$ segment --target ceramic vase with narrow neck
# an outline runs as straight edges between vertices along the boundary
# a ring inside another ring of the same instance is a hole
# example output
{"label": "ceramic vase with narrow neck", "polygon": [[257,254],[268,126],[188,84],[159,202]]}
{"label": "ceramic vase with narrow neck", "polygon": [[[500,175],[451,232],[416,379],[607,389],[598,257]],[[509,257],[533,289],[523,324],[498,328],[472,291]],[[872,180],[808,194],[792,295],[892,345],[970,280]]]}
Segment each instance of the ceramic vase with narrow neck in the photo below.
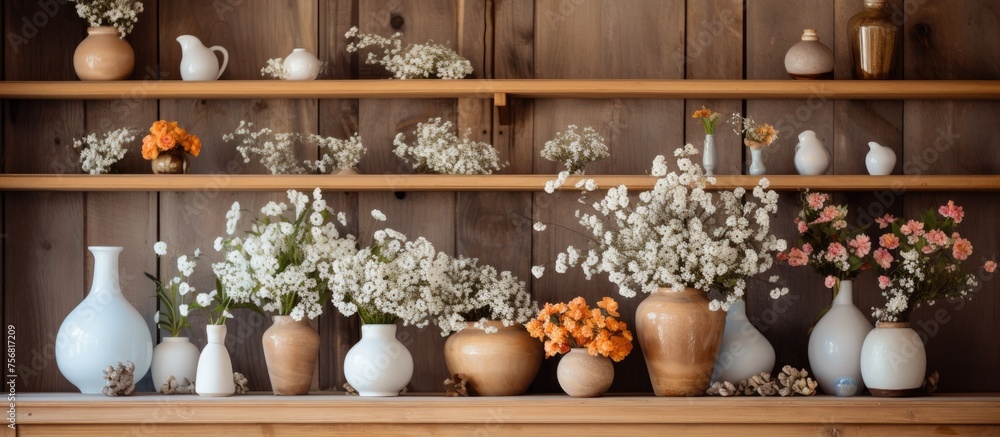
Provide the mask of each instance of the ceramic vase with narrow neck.
{"label": "ceramic vase with narrow neck", "polygon": [[200,356],[197,368],[195,383],[196,391],[199,395],[209,397],[221,397],[230,396],[235,393],[234,373],[230,356],[225,344],[227,329],[226,325],[207,325],[206,328],[208,341]]}
{"label": "ceramic vase with narrow neck", "polygon": [[364,324],[362,328],[361,340],[350,349],[345,357],[344,372],[347,382],[362,396],[397,396],[413,377],[413,362],[411,354],[403,344],[396,339],[396,324]]}
{"label": "ceramic vase with narrow neck", "polygon": [[195,382],[200,352],[197,347],[190,342],[188,337],[163,337],[162,342],[153,349],[151,369],[154,389],[159,390],[162,385],[166,383],[170,376],[174,377],[178,384],[182,384],[185,378],[190,382]]}
{"label": "ceramic vase with narrow neck", "polygon": [[706,293],[689,288],[678,292],[662,289],[652,292],[636,309],[636,327],[637,335],[647,366],[654,391],[657,396],[702,396],[709,385],[720,346],[725,325],[725,311],[711,311]]}
{"label": "ceramic vase with narrow neck", "polygon": [[706,176],[714,176],[714,172],[717,167],[718,161],[714,138],[714,134],[707,134],[704,141],[703,164]]}
{"label": "ceramic vase with narrow neck", "polygon": [[102,377],[105,368],[129,361],[135,364],[134,380],[139,381],[148,372],[152,358],[152,338],[146,321],[124,297],[119,282],[118,259],[123,247],[92,246],[88,248],[95,258],[92,286],[85,299],[66,316],[57,334],[55,344],[56,363],[61,373],[84,394],[100,394],[106,382]]}
{"label": "ceramic vase with narrow neck", "polygon": [[557,369],[557,378],[560,386],[570,397],[596,397],[605,393],[611,387],[614,377],[614,370],[612,362],[609,358],[601,355],[595,356],[590,355],[587,348],[572,348],[569,352],[561,357]]}
{"label": "ceramic vase with narrow neck", "polygon": [[165,152],[161,152],[157,157],[151,160],[151,166],[154,174],[186,174],[189,172],[190,160],[187,154],[177,146],[176,148]]}
{"label": "ceramic vase with narrow neck", "polygon": [[791,47],[786,54],[784,61],[786,72],[794,79],[833,79],[834,65],[834,56],[831,50],[819,40],[819,35],[815,29],[805,29],[800,41]]}
{"label": "ceramic vase with narrow neck", "polygon": [[864,382],[873,396],[890,397],[912,396],[919,393],[925,379],[926,365],[926,354],[923,342],[908,322],[878,322],[875,328],[866,336],[861,353],[861,370]]}
{"label": "ceramic vase with narrow neck", "polygon": [[79,44],[74,53],[73,63],[77,76],[83,81],[97,81],[120,80],[127,79],[133,72],[135,59],[134,51],[128,42],[121,38],[117,29],[111,26],[88,27],[88,36]]}
{"label": "ceramic vase with narrow neck", "polygon": [[712,382],[727,381],[735,384],[740,381],[762,373],[772,373],[775,363],[775,350],[766,338],[751,324],[746,315],[744,301],[740,300],[731,304],[727,313],[725,328],[719,354],[713,371]]}
{"label": "ceramic vase with narrow neck", "polygon": [[864,9],[849,20],[848,24],[854,79],[868,79],[883,80],[892,78],[895,68],[897,53],[901,44],[901,33],[899,27],[893,22],[892,14],[887,10],[887,0],[864,0]]}
{"label": "ceramic vase with narrow neck", "polygon": [[853,303],[853,282],[849,280],[841,280],[839,290],[828,312],[816,323],[808,342],[808,355],[811,372],[823,391],[828,394],[836,394],[836,381],[841,378],[850,378],[858,383],[857,393],[863,393],[864,387],[861,371],[861,353],[865,338],[873,328],[871,324],[865,316]]}
{"label": "ceramic vase with narrow neck", "polygon": [[763,149],[754,148],[750,148],[751,154],[751,164],[749,168],[749,174],[755,176],[766,175],[766,168],[764,164],[763,153]]}
{"label": "ceramic vase with narrow neck", "polygon": [[497,321],[488,321],[486,326],[496,328],[496,333],[489,333],[469,322],[463,330],[451,334],[446,341],[444,347],[445,361],[450,374],[465,374],[469,390],[481,396],[512,396],[524,394],[532,383],[541,365],[544,354],[542,343],[531,337],[521,324],[508,327]]}
{"label": "ceramic vase with narrow neck", "polygon": [[318,360],[318,356],[320,340],[319,334],[309,324],[307,319],[296,321],[290,316],[277,315],[273,317],[273,324],[263,333],[263,347],[265,359],[272,388],[275,395],[299,395],[308,394]]}

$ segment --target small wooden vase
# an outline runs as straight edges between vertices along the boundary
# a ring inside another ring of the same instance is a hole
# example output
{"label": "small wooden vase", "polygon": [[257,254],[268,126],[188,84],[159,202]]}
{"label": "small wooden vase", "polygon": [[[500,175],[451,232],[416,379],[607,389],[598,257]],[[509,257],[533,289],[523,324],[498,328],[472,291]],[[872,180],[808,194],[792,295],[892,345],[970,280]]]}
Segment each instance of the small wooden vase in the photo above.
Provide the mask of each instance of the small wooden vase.
{"label": "small wooden vase", "polygon": [[182,151],[178,152],[171,151],[162,153],[151,161],[152,170],[154,174],[188,174],[190,161],[186,153]]}

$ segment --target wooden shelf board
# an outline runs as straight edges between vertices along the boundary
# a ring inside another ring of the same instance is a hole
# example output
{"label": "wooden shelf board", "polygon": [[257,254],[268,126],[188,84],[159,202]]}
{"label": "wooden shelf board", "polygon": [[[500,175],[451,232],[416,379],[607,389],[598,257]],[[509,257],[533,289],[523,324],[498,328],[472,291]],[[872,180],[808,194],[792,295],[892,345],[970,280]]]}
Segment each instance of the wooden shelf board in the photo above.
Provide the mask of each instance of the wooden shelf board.
{"label": "wooden shelf board", "polygon": [[1000,99],[1000,81],[907,80],[903,81],[864,81],[842,80],[806,81],[784,80],[639,80],[513,79],[505,80],[483,79],[457,80],[330,80],[308,81],[244,80],[201,82],[168,81],[50,82],[0,82],[0,99],[57,99],[62,100],[125,99],[267,99],[294,98],[314,99],[403,98],[470,98],[493,99],[499,96],[518,98],[594,98],[598,99],[643,98],[675,99],[681,98],[730,99],[911,99],[988,100]]}
{"label": "wooden shelf board", "polygon": [[43,424],[142,423],[154,415],[165,422],[194,423],[485,423],[501,414],[506,423],[552,423],[556,422],[638,424],[688,424],[709,423],[748,424],[791,424],[814,423],[845,424],[1000,424],[1000,397],[995,394],[969,395],[941,395],[913,398],[875,398],[866,396],[846,398],[827,396],[780,398],[743,397],[731,398],[708,397],[686,398],[611,395],[587,399],[571,398],[564,395],[535,395],[531,396],[451,398],[440,395],[407,395],[391,398],[365,398],[328,393],[284,397],[262,394],[216,398],[182,395],[141,394],[129,397],[111,398],[100,395],[46,393],[17,395],[17,425]]}
{"label": "wooden shelf board", "polygon": [[[319,188],[328,191],[542,191],[546,181],[554,179],[554,175],[347,175],[340,176],[318,175],[94,175],[4,174],[0,176],[0,191],[58,191],[79,192],[102,191],[283,191],[289,189],[309,190]],[[894,176],[841,175],[824,176],[767,175],[771,189],[783,191],[795,191],[809,188],[815,191],[1000,191],[1000,175],[961,176],[953,175]],[[593,175],[585,177],[593,178],[602,189],[623,184],[631,190],[650,190],[657,180],[649,176],[637,175]],[[761,177],[738,175],[717,176],[716,189],[753,188]],[[575,176],[569,178],[560,190],[575,190],[574,185],[581,177]]]}

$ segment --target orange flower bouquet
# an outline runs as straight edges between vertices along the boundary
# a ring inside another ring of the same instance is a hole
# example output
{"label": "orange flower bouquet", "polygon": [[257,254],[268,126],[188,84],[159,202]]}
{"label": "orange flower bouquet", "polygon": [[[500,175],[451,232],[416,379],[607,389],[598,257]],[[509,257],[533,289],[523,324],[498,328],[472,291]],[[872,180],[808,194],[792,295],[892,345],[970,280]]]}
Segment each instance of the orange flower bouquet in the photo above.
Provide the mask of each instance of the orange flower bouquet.
{"label": "orange flower bouquet", "polygon": [[591,356],[605,356],[618,363],[632,351],[632,334],[628,329],[626,323],[619,320],[618,305],[611,297],[605,297],[597,304],[598,308],[590,308],[584,298],[578,297],[567,303],[546,304],[536,317],[525,325],[531,336],[545,342],[546,358],[569,352],[573,348],[586,348]]}
{"label": "orange flower bouquet", "polygon": [[164,120],[160,120],[153,123],[149,130],[150,134],[143,138],[142,155],[145,159],[153,161],[152,165],[154,173],[187,173],[188,159],[185,153],[195,156],[199,155],[201,147],[201,141],[196,135],[190,134],[184,129],[178,126],[178,122],[168,122]]}

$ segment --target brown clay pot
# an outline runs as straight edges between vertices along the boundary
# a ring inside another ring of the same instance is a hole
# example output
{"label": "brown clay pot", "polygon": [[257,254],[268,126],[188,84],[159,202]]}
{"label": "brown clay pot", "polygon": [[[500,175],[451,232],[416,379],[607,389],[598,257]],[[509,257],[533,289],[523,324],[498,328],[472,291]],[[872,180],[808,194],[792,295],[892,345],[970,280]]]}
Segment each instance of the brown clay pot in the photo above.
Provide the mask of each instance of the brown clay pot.
{"label": "brown clay pot", "polygon": [[605,393],[610,387],[614,378],[614,369],[610,358],[599,355],[595,356],[590,355],[587,348],[573,348],[561,358],[557,368],[557,378],[561,388],[572,397],[596,397]]}
{"label": "brown clay pot", "polygon": [[187,174],[189,170],[189,166],[190,160],[185,152],[173,150],[161,153],[151,161],[152,170],[154,174]]}
{"label": "brown clay pot", "polygon": [[534,379],[540,367],[544,355],[541,343],[531,337],[520,324],[505,328],[501,322],[491,321],[486,324],[497,328],[498,332],[490,334],[470,323],[461,331],[452,334],[445,342],[444,352],[447,368],[451,374],[464,374],[471,392],[483,396],[511,396],[524,394]]}
{"label": "brown clay pot", "polygon": [[79,79],[86,81],[109,80],[120,80],[128,78],[132,74],[135,60],[134,52],[129,43],[120,38],[116,28],[110,26],[88,27],[88,35],[78,46],[74,53],[74,67]]}
{"label": "brown clay pot", "polygon": [[726,313],[722,311],[711,311],[706,293],[689,288],[679,292],[672,292],[667,289],[661,289],[651,293],[636,309],[636,327],[638,340],[643,352],[655,394],[659,396],[692,396],[703,395],[709,384],[724,330]]}
{"label": "brown clay pot", "polygon": [[316,330],[310,326],[307,320],[296,321],[289,316],[280,316],[273,316],[273,325],[264,332],[263,339],[263,347],[265,359],[272,388],[275,395],[293,395],[308,394],[317,364],[320,338]]}

